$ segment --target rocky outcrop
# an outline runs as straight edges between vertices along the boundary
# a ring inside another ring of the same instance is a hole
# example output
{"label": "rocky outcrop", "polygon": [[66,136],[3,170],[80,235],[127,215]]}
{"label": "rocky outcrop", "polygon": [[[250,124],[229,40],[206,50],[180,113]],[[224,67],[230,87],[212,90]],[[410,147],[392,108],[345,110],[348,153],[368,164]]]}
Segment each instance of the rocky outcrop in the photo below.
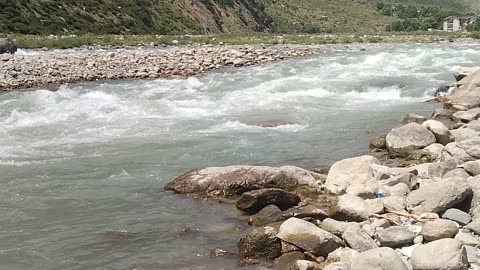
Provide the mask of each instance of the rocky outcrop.
{"label": "rocky outcrop", "polygon": [[287,191],[295,191],[298,187],[303,186],[307,187],[313,190],[320,190],[320,184],[317,179],[322,179],[318,174],[297,167],[287,166],[277,168],[262,166],[231,166],[227,167],[212,167],[204,169],[193,170],[180,176],[165,186],[165,190],[169,190],[182,194],[191,194],[197,197],[207,198],[211,198],[219,200],[237,200],[243,193],[254,190],[268,188],[278,188]]}
{"label": "rocky outcrop", "polygon": [[17,47],[10,39],[6,38],[0,38],[0,54],[13,54],[17,52]]}
{"label": "rocky outcrop", "polygon": [[333,164],[330,170],[325,183],[325,189],[330,193],[337,195],[341,195],[346,193],[348,188],[361,187],[359,188],[365,187],[366,182],[372,179],[373,175],[373,170],[371,165],[378,164],[378,160],[375,157],[366,155],[342,160]]}
{"label": "rocky outcrop", "polygon": [[395,157],[407,157],[412,151],[424,148],[436,142],[436,136],[426,128],[419,124],[415,123],[410,123],[401,127],[393,129],[386,137],[387,147],[390,156]]}

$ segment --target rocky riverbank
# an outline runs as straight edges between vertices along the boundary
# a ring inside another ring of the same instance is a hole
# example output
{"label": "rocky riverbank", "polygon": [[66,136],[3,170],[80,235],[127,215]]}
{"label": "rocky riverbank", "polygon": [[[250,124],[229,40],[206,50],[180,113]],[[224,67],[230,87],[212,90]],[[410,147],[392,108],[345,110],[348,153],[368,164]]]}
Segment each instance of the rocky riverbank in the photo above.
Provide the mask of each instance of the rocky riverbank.
{"label": "rocky riverbank", "polygon": [[202,46],[160,48],[104,50],[78,51],[63,53],[45,53],[26,55],[14,55],[6,54],[0,55],[0,90],[24,89],[38,87],[46,87],[70,83],[75,83],[87,81],[128,79],[147,79],[184,77],[202,74],[206,72],[231,67],[249,66],[296,57],[308,56],[319,52],[319,49],[291,46]]}
{"label": "rocky riverbank", "polygon": [[[235,204],[238,210],[249,217],[248,222],[252,227],[238,243],[238,255],[244,264],[267,262],[275,269],[288,270],[324,269],[331,270],[381,269],[388,270],[454,270],[480,269],[480,97],[480,69],[468,69],[457,75],[456,88],[443,100],[444,105],[433,113],[431,117],[408,114],[403,121],[403,125],[393,129],[386,135],[372,139],[370,146],[372,150],[370,154],[338,161],[327,170],[322,168],[308,170],[292,166],[279,167],[251,166],[218,167],[192,170],[180,176],[165,186],[166,190],[203,199],[211,199]],[[214,250],[216,255],[227,254],[219,250]]]}

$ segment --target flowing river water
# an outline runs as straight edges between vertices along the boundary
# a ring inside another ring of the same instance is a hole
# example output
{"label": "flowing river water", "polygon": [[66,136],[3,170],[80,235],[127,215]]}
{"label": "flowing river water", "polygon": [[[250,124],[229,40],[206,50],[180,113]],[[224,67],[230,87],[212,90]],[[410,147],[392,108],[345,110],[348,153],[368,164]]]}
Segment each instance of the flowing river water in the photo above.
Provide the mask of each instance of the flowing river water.
{"label": "flowing river water", "polygon": [[[162,187],[177,175],[196,167],[231,165],[235,164],[278,165],[292,164],[306,168],[365,153],[371,137],[388,131],[408,112],[430,115],[434,105],[424,102],[439,85],[453,82],[452,71],[459,65],[478,66],[480,45],[459,44],[412,45],[371,45],[347,47],[340,46],[314,58],[290,60],[262,66],[228,70],[199,77],[177,80],[128,81],[62,86],[56,93],[44,90],[0,94],[0,269],[18,270],[168,269],[235,269],[238,263],[235,257],[209,258],[210,249],[217,247],[234,250],[236,242],[248,227],[233,206],[214,204],[164,192]],[[271,128],[256,126],[270,121],[282,121],[288,125]]]}

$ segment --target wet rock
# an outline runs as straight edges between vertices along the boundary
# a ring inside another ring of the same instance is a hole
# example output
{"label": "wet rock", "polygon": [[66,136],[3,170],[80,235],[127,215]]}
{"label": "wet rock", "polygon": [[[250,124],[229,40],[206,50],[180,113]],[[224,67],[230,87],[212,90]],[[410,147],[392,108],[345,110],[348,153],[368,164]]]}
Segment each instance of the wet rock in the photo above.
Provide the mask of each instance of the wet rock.
{"label": "wet rock", "polygon": [[334,235],[306,221],[296,218],[291,218],[282,224],[277,235],[278,238],[284,241],[299,247],[304,250],[312,253],[317,256],[327,256],[328,254],[336,249],[345,246],[342,240]]}
{"label": "wet rock", "polygon": [[462,243],[457,240],[451,239],[442,239],[417,247],[413,250],[411,260],[414,270],[466,270],[468,267],[467,255]]}
{"label": "wet rock", "polygon": [[444,214],[442,216],[443,219],[451,220],[454,221],[463,226],[466,225],[471,222],[472,218],[471,218],[470,214],[464,212],[458,209],[452,208],[447,210],[446,210]]}
{"label": "wet rock", "polygon": [[6,38],[0,38],[0,55],[3,54],[13,54],[17,52],[17,47],[10,39]]}
{"label": "wet rock", "polygon": [[408,210],[418,214],[431,212],[440,213],[460,203],[472,193],[463,179],[455,180],[457,179],[451,179],[430,183],[425,183],[421,185],[419,189],[412,191],[407,198],[407,208]]}
{"label": "wet rock", "polygon": [[265,259],[272,260],[280,256],[282,251],[281,241],[276,236],[277,232],[274,228],[270,226],[262,227],[255,228],[247,233],[247,235],[241,238],[237,245],[239,251],[239,255],[241,258],[258,259]]}
{"label": "wet rock", "polygon": [[243,193],[239,199],[236,204],[236,208],[240,210],[245,212],[254,214],[259,212],[260,210],[269,205],[275,205],[282,210],[286,210],[292,207],[297,205],[301,200],[296,194],[279,189],[273,188],[267,188],[263,189],[255,190]]}
{"label": "wet rock", "polygon": [[280,220],[282,213],[281,209],[274,205],[269,205],[262,209],[261,211],[254,215],[249,218],[249,224],[253,225],[254,226],[263,226],[277,221]]}
{"label": "wet rock", "polygon": [[459,232],[458,226],[454,222],[447,220],[441,219],[428,222],[423,226],[421,233],[426,241],[433,241],[445,238],[452,238]]}
{"label": "wet rock", "polygon": [[434,120],[427,120],[421,125],[431,131],[435,136],[438,143],[445,145],[449,143],[454,141],[454,138],[447,127],[442,123],[438,121]]}
{"label": "wet rock", "polygon": [[360,222],[368,219],[369,214],[367,205],[364,200],[359,197],[352,195],[347,194],[340,196],[336,204],[332,206],[331,211],[331,216],[335,219],[343,221],[356,221]]}
{"label": "wet rock", "polygon": [[345,159],[334,163],[330,170],[325,183],[325,189],[330,193],[337,195],[341,195],[345,193],[349,187],[354,186],[364,186],[368,180],[372,179],[373,175],[373,171],[370,165],[378,164],[378,160],[374,157],[370,156],[363,156],[359,157]]}
{"label": "wet rock", "polygon": [[210,251],[210,256],[211,258],[215,258],[227,256],[231,256],[236,255],[235,253],[227,251],[223,249],[219,248],[214,248],[214,249]]}
{"label": "wet rock", "polygon": [[410,123],[406,125],[395,129],[394,129],[387,135],[386,139],[387,143],[387,147],[389,154],[393,157],[407,157],[412,151],[424,148],[436,142],[435,135],[427,129],[419,124],[415,123]]}
{"label": "wet rock", "polygon": [[289,166],[285,166],[277,168],[262,166],[230,166],[228,167],[212,167],[204,169],[193,170],[180,176],[165,186],[165,190],[173,191],[182,194],[191,194],[196,197],[232,201],[238,199],[243,193],[254,190],[265,188],[277,188],[289,191],[295,191],[298,187],[303,186],[316,190],[320,190],[320,185],[317,181],[318,174],[297,167]]}
{"label": "wet rock", "polygon": [[434,95],[434,97],[442,97],[448,94],[450,90],[451,87],[448,85],[443,85],[441,86],[435,90]]}
{"label": "wet rock", "polygon": [[303,260],[305,257],[303,253],[303,252],[298,251],[294,251],[294,252],[285,253],[275,260],[275,269],[280,270],[291,270],[295,263],[299,260]]}
{"label": "wet rock", "polygon": [[386,247],[380,247],[382,248],[377,248],[366,251],[354,256],[352,259],[351,265],[354,266],[354,269],[371,270],[409,270],[405,264],[396,251],[390,248]]}
{"label": "wet rock", "polygon": [[379,230],[376,235],[379,242],[380,246],[391,247],[396,247],[401,246],[412,243],[414,238],[415,238],[415,234],[410,230],[406,227],[400,226],[394,226],[383,230]]}
{"label": "wet rock", "polygon": [[353,249],[359,252],[363,252],[368,250],[377,248],[378,247],[374,240],[372,239],[370,235],[361,228],[357,226],[348,226],[344,233],[343,232],[342,237],[349,246]]}
{"label": "wet rock", "polygon": [[402,123],[406,124],[411,123],[416,123],[421,124],[426,121],[427,121],[427,118],[423,116],[417,114],[411,113],[410,113],[406,115],[402,121]]}
{"label": "wet rock", "polygon": [[371,148],[369,149],[386,149],[386,135],[382,135],[382,136],[375,137],[371,139],[369,147]]}

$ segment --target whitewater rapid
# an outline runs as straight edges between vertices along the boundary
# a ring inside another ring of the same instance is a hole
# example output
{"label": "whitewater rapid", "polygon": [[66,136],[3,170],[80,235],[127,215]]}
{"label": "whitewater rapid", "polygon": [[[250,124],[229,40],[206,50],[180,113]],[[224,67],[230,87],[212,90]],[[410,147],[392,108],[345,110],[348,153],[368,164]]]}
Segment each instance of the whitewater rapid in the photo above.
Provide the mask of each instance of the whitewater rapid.
{"label": "whitewater rapid", "polygon": [[[426,102],[438,86],[453,83],[452,72],[460,66],[478,65],[479,44],[448,44],[412,45],[376,45],[338,46],[315,58],[290,60],[256,67],[233,69],[185,79],[101,82],[61,86],[58,91],[38,90],[0,94],[0,182],[3,188],[0,192],[0,269],[219,269],[237,264],[234,258],[211,260],[208,255],[210,249],[218,246],[232,248],[245,227],[231,207],[200,202],[166,193],[162,189],[165,183],[182,173],[196,167],[242,164],[281,165],[289,164],[307,167],[331,163],[338,159],[366,153],[370,137],[388,132],[408,112],[430,115],[434,105]],[[283,123],[277,126],[261,125],[273,122]],[[182,233],[187,226],[193,233]],[[125,232],[119,236],[111,232]]]}

